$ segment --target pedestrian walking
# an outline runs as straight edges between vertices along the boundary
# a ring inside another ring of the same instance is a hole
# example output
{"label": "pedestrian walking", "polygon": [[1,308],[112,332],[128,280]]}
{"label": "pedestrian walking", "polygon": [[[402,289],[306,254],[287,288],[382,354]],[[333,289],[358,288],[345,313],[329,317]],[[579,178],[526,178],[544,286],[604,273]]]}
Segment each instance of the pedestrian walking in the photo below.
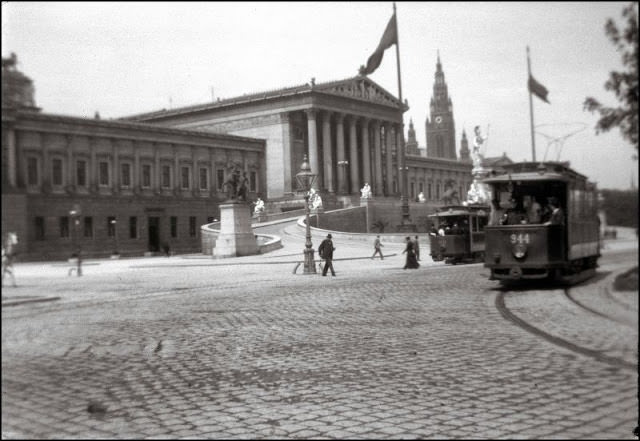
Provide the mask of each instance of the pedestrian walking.
{"label": "pedestrian walking", "polygon": [[374,252],[370,259],[374,259],[377,253],[378,254],[380,255],[380,259],[383,260],[383,255],[381,251],[381,247],[384,246],[381,244],[380,237],[378,234],[376,238],[374,241]]}
{"label": "pedestrian walking", "polygon": [[335,251],[332,240],[332,235],[329,233],[325,239],[321,243],[318,249],[318,252],[321,258],[325,260],[325,264],[322,272],[322,276],[326,276],[329,268],[331,270],[332,276],[336,275],[332,264],[333,256],[333,251]]}
{"label": "pedestrian walking", "polygon": [[404,269],[416,269],[420,266],[417,261],[415,253],[414,244],[410,237],[408,235],[406,238],[406,249],[402,252],[407,254]]}
{"label": "pedestrian walking", "polygon": [[12,280],[12,284],[15,288],[17,286],[13,269],[13,263],[16,257],[16,248],[18,243],[18,239],[17,234],[13,232],[9,232],[6,237],[5,241],[2,245],[2,284],[4,287],[4,279],[6,274],[10,275]]}
{"label": "pedestrian walking", "polygon": [[419,240],[418,235],[415,236],[414,245],[414,249],[416,256],[417,261],[420,261],[420,251]]}

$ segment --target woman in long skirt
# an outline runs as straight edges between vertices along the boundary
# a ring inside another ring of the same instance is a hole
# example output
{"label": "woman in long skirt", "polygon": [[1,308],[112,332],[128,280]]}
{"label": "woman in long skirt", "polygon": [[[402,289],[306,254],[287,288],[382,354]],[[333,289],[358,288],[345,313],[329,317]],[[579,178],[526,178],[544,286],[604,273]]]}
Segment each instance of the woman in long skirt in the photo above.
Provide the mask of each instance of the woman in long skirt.
{"label": "woman in long skirt", "polygon": [[406,259],[405,265],[403,269],[416,269],[420,266],[418,262],[416,257],[414,244],[411,240],[410,237],[406,237],[406,249],[402,252],[407,254]]}

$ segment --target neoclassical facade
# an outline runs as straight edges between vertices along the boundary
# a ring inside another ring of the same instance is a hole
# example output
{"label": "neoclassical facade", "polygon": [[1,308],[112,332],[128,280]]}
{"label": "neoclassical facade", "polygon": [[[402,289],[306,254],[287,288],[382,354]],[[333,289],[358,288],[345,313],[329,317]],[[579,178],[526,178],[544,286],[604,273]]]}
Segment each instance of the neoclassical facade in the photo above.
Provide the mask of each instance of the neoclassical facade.
{"label": "neoclassical facade", "polygon": [[266,139],[267,196],[271,201],[296,192],[295,175],[299,170],[304,154],[308,154],[311,168],[318,176],[316,189],[328,195],[357,195],[364,183],[368,182],[377,196],[400,195],[398,175],[402,152],[398,148],[402,134],[402,113],[407,107],[383,88],[368,78],[362,76],[317,85],[313,80],[308,84],[228,99],[200,105],[161,111],[128,117],[123,120],[158,124],[165,126],[225,133]]}
{"label": "neoclassical facade", "polygon": [[253,199],[266,188],[265,140],[216,133],[198,132],[149,124],[82,118],[41,113],[34,104],[32,83],[25,76],[3,62],[2,153],[2,233],[18,232],[20,258],[28,260],[67,258],[79,247],[84,257],[105,257],[117,250],[121,255],[141,255],[147,252],[161,252],[165,246],[178,253],[199,252],[201,247],[200,226],[219,217],[219,204],[227,198],[223,183],[235,168],[242,170],[249,180],[249,197]]}

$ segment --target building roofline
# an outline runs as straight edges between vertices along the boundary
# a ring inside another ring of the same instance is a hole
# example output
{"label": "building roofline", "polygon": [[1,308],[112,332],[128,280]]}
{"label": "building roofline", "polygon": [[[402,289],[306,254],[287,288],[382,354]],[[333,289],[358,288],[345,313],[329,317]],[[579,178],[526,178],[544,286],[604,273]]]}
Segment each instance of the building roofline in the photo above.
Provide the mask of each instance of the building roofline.
{"label": "building roofline", "polygon": [[399,102],[399,99],[377,83],[365,76],[356,76],[314,84],[306,83],[304,84],[242,95],[212,102],[186,106],[169,110],[165,109],[122,117],[117,119],[128,121],[144,120],[163,117],[168,117],[180,115],[187,113],[199,112],[224,107],[231,105],[243,104],[270,99],[312,93],[310,92],[325,93],[323,89],[338,84],[358,79],[366,79],[388,95],[394,98],[404,111],[406,110],[404,104]]}
{"label": "building roofline", "polygon": [[77,123],[85,125],[91,125],[108,128],[147,130],[157,133],[162,133],[174,135],[199,136],[218,140],[223,139],[237,141],[251,142],[264,144],[266,140],[259,138],[253,138],[208,131],[188,129],[171,128],[155,124],[140,122],[135,122],[106,119],[108,120],[81,117],[57,114],[45,113],[24,112],[19,110],[15,112],[16,120],[25,119],[54,122],[62,122]]}

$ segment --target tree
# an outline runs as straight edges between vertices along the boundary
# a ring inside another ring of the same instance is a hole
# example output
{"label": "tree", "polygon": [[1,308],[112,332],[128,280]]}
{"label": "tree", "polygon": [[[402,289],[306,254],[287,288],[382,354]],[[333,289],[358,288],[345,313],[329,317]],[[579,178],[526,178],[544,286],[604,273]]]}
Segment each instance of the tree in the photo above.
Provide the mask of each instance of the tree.
{"label": "tree", "polygon": [[638,58],[639,54],[638,47],[638,3],[632,3],[623,8],[622,15],[627,21],[627,27],[621,32],[610,17],[607,21],[605,27],[606,34],[622,55],[622,60],[626,70],[621,72],[611,71],[609,78],[604,85],[605,90],[613,91],[621,105],[617,107],[606,107],[594,98],[588,96],[583,103],[583,109],[592,112],[599,112],[600,118],[595,126],[596,134],[606,132],[615,127],[619,127],[624,138],[629,141],[638,149]]}

